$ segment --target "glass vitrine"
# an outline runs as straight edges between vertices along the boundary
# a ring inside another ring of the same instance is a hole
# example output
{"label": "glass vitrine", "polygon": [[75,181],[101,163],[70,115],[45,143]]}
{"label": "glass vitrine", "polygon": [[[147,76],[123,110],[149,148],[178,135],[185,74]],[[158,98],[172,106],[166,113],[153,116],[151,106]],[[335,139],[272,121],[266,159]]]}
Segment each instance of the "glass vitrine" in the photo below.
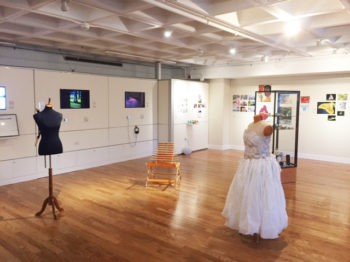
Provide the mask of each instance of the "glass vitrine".
{"label": "glass vitrine", "polygon": [[256,91],[256,97],[255,114],[262,114],[264,119],[272,125],[274,130],[271,145],[272,153],[275,154],[277,160],[280,164],[282,168],[297,167],[298,151],[298,138],[299,116],[299,111],[300,91]]}

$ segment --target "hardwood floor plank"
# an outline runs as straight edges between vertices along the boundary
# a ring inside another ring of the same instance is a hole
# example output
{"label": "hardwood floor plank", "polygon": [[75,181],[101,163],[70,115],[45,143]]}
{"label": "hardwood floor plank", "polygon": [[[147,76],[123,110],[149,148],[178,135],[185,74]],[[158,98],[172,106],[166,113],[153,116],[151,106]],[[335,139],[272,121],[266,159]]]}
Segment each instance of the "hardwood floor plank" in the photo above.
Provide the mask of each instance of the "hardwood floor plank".
{"label": "hardwood floor plank", "polygon": [[300,159],[297,171],[297,183],[283,185],[286,197],[289,225],[276,240],[262,240],[257,245],[251,236],[243,236],[223,225],[225,221],[221,214],[227,193],[240,159],[243,154],[239,151],[204,150],[180,157],[183,178],[178,192],[171,186],[154,184],[146,188],[146,169],[145,164],[150,158],[133,160],[95,168],[68,173],[53,177],[54,192],[65,211],[58,220],[54,220],[49,209],[39,219],[33,215],[40,209],[43,199],[48,195],[47,178],[0,187],[0,262],[35,261],[55,262],[68,261],[207,261],[333,261],[338,262],[350,261],[350,165]]}

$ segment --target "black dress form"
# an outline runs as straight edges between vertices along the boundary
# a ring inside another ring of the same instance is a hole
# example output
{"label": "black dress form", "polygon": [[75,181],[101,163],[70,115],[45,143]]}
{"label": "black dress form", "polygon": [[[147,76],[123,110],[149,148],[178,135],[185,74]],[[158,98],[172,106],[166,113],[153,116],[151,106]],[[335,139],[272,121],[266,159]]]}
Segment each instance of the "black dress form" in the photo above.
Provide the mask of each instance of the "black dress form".
{"label": "black dress form", "polygon": [[39,148],[39,155],[48,155],[59,154],[63,152],[63,148],[59,136],[59,131],[62,119],[62,114],[52,109],[52,107],[46,106],[43,111],[37,113],[33,116],[35,121],[38,126],[40,134],[42,137],[40,141]]}
{"label": "black dress form", "polygon": [[35,121],[38,126],[39,130],[39,136],[42,136],[39,146],[39,155],[45,155],[45,161],[46,159],[46,155],[49,155],[49,195],[44,201],[42,207],[40,211],[36,213],[36,216],[40,216],[45,210],[47,205],[51,205],[54,218],[56,219],[55,207],[61,212],[65,210],[59,205],[59,204],[56,198],[53,194],[52,170],[51,165],[51,155],[55,154],[59,154],[63,152],[62,144],[59,137],[59,131],[62,119],[62,114],[53,110],[51,104],[48,104],[43,111],[37,113],[33,116]]}

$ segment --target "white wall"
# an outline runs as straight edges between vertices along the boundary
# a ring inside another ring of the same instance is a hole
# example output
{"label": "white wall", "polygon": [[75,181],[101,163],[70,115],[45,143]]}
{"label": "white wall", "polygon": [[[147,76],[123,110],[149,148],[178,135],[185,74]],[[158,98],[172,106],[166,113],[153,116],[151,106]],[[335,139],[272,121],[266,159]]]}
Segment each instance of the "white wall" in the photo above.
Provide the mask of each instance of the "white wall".
{"label": "white wall", "polygon": [[[157,81],[153,80],[112,77],[31,69],[24,69],[0,67],[0,84],[7,87],[8,110],[0,111],[0,114],[15,113],[18,117],[20,133],[19,137],[0,139],[0,185],[12,183],[47,176],[47,171],[44,167],[43,156],[38,156],[34,145],[36,128],[33,116],[36,107],[40,103],[45,105],[51,96],[54,109],[62,113],[67,122],[62,122],[60,132],[64,153],[52,156],[53,173],[56,174],[137,158],[148,156],[152,154],[157,135]],[[81,89],[90,90],[90,109],[60,109],[59,89]],[[146,97],[146,108],[128,109],[124,108],[124,91],[145,91]],[[138,125],[140,129],[139,135],[135,136],[133,131],[134,125]],[[131,116],[130,122],[127,121],[126,115]]]}
{"label": "white wall", "polygon": [[[133,143],[136,141],[144,141],[153,140],[153,129],[156,129],[157,117],[157,101],[156,97],[157,93],[157,81],[153,80],[146,80],[126,78],[110,78],[109,81],[110,86],[109,93],[109,125],[110,129],[109,134],[110,145],[126,143]],[[145,108],[125,108],[124,103],[125,105],[125,91],[136,91],[145,92]],[[136,138],[133,131],[135,125],[139,126],[140,132]]]}
{"label": "white wall", "polygon": [[[158,97],[159,99],[158,107],[159,124],[158,128],[159,134],[159,141],[173,141],[175,145],[175,150],[177,154],[183,153],[184,148],[190,147],[193,150],[198,150],[208,148],[208,109],[209,105],[208,88],[208,84],[202,82],[190,81],[173,79],[169,81],[159,81]],[[192,125],[188,124],[188,120],[197,120],[198,124]],[[195,103],[198,107],[198,104],[205,105],[205,107],[198,108],[194,108]],[[198,102],[201,98],[201,103]]]}
{"label": "white wall", "polygon": [[230,99],[230,80],[226,79],[215,79],[210,81],[209,92],[209,147],[215,149],[226,149],[227,145],[229,145],[229,140],[230,124],[229,119],[230,115],[230,111],[232,107],[230,103],[232,103]]}
{"label": "white wall", "polygon": [[17,114],[18,125],[20,136],[9,138],[0,138],[0,161],[3,160],[35,156],[36,153],[34,145],[35,139],[34,140],[35,124],[33,119],[34,107],[34,91],[33,70],[28,69],[24,69],[4,67],[0,67],[0,85],[6,87],[7,99],[7,110],[0,110],[0,114]]}
{"label": "white wall", "polygon": [[[171,101],[173,118],[172,116],[172,132],[171,136],[175,144],[176,153],[182,153],[184,148],[188,147],[188,143],[192,150],[198,150],[208,148],[208,109],[209,105],[208,92],[208,83],[182,80],[171,80]],[[199,124],[191,125],[187,124],[188,120],[197,120]],[[206,107],[194,108],[194,104],[204,104]]]}
{"label": "white wall", "polygon": [[[326,100],[326,94],[333,93],[337,94],[342,93],[346,93],[350,96],[350,90],[349,86],[350,80],[350,75],[316,75],[312,76],[305,76],[293,77],[249,79],[231,80],[231,101],[233,94],[253,94],[258,88],[258,84],[270,84],[273,90],[297,90],[301,91],[301,96],[310,96],[310,109],[306,112],[300,112],[299,133],[299,157],[338,162],[350,163],[350,152],[349,148],[350,144],[350,114],[349,105],[350,101],[348,101],[348,106],[344,117],[338,116],[335,122],[327,121],[327,115],[317,114],[317,102],[321,102]],[[243,149],[243,142],[242,138],[244,130],[253,119],[253,113],[237,112],[231,112],[230,125],[230,147],[233,148]]]}

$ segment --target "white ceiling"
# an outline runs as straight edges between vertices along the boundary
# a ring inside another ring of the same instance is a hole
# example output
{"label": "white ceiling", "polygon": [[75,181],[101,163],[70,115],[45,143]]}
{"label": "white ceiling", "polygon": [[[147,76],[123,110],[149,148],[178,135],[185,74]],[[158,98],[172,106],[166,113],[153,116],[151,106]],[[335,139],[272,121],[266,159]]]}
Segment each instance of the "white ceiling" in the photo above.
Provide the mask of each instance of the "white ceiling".
{"label": "white ceiling", "polygon": [[[68,4],[69,11],[61,11],[61,0],[0,0],[0,45],[26,44],[101,55],[146,61],[160,61],[167,63],[202,65],[237,65],[264,61],[264,57],[274,60],[289,57],[314,57],[342,53],[347,54],[350,50],[350,0],[168,0],[70,0]],[[285,37],[284,28],[289,20],[298,20],[303,30],[295,37]],[[172,30],[172,35],[169,39],[163,36],[164,30]],[[229,53],[229,48],[235,48],[237,52],[234,56]]]}

